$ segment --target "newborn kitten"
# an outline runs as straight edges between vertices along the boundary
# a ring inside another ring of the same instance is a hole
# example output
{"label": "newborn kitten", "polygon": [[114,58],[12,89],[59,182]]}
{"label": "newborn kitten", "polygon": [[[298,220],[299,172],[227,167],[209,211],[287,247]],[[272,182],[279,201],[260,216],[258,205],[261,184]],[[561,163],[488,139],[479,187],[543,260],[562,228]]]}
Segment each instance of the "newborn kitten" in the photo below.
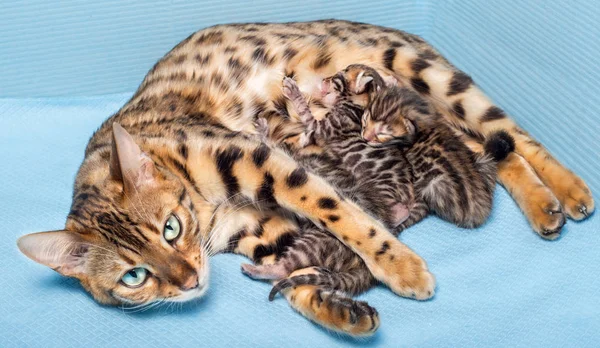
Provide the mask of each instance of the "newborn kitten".
{"label": "newborn kitten", "polygon": [[[382,77],[372,69],[363,65],[353,65],[323,81],[320,87],[323,104],[330,106],[330,110],[324,119],[319,121],[313,118],[306,101],[293,79],[284,78],[284,94],[291,102],[306,127],[304,138],[306,144],[314,144],[321,148],[322,152],[304,154],[300,150],[294,155],[297,160],[323,177],[366,210],[379,218],[397,233],[419,221],[431,212],[461,227],[473,228],[482,224],[490,213],[496,176],[496,162],[502,160],[514,147],[514,140],[506,132],[499,132],[489,137],[483,154],[474,153],[459,139],[434,111],[430,104],[412,90],[395,86],[386,86]],[[298,269],[315,265],[315,275],[293,275],[276,284],[271,294],[271,299],[279,290],[302,284],[323,285],[362,284],[372,280],[371,276],[359,272],[342,281],[339,277],[340,262],[353,260],[342,243],[337,244],[327,238],[335,239],[327,234],[309,235],[306,242],[294,244],[272,265],[258,266],[244,265],[243,272],[254,278],[267,279],[283,279]],[[369,101],[366,109],[355,103],[355,96],[367,92]],[[330,243],[336,244],[334,249],[326,250]]]}

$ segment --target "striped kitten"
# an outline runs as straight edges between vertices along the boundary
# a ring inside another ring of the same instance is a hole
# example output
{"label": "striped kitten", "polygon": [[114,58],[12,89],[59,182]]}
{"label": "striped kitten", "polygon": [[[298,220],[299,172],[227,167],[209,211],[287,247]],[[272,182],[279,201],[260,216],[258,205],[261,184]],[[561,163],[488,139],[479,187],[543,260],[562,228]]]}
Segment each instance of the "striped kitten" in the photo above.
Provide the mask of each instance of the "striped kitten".
{"label": "striped kitten", "polygon": [[[385,222],[396,234],[425,217],[431,212],[461,227],[473,228],[482,224],[490,214],[496,176],[496,163],[506,157],[514,148],[514,142],[508,134],[499,132],[489,138],[485,145],[484,155],[472,151],[440,120],[428,103],[411,90],[394,86],[386,87],[381,76],[367,66],[353,65],[324,81],[321,86],[325,105],[331,105],[330,111],[322,121],[315,120],[307,107],[307,103],[293,79],[284,78],[284,93],[291,101],[307,127],[304,138],[307,144],[313,142],[323,150],[320,154],[297,155],[297,160],[335,185],[343,194],[351,197],[362,207]],[[244,265],[242,271],[253,278],[266,279],[284,279],[275,285],[270,295],[270,300],[281,290],[294,286],[309,284],[354,295],[371,287],[375,281],[362,261],[340,242],[326,233],[308,228],[275,264],[260,266]],[[368,91],[370,101],[366,109],[354,103],[353,97]],[[295,270],[315,267],[311,274],[296,274]],[[384,255],[387,248],[383,245],[378,255]],[[332,203],[322,202],[324,206]]]}

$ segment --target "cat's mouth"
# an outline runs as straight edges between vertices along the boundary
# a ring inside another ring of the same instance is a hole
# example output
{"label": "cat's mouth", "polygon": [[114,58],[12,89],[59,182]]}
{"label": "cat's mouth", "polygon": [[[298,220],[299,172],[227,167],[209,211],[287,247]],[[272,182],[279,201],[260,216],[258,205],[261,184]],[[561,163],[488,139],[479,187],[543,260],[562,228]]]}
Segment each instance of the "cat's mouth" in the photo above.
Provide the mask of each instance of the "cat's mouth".
{"label": "cat's mouth", "polygon": [[184,291],[181,291],[179,295],[171,297],[164,299],[168,302],[187,302],[196,299],[200,298],[205,295],[209,287],[209,280],[210,276],[208,262],[204,262],[201,267],[197,270],[198,278],[198,285],[196,288]]}
{"label": "cat's mouth", "polygon": [[172,297],[165,299],[169,302],[186,302],[191,301],[195,299],[201,298],[205,294],[208,289],[208,283],[204,282],[194,289],[186,291],[183,291],[177,296]]}

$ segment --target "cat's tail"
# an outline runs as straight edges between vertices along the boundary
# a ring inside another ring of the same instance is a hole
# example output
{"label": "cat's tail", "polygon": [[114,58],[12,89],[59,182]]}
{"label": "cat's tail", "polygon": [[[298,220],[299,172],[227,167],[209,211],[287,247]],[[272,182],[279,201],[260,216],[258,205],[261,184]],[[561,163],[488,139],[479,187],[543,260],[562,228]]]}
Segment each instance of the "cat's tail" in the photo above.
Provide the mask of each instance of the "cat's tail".
{"label": "cat's tail", "polygon": [[495,162],[499,162],[506,158],[509,154],[515,150],[515,142],[512,136],[507,132],[503,130],[500,130],[495,132],[488,136],[484,144],[484,153],[490,156]]}

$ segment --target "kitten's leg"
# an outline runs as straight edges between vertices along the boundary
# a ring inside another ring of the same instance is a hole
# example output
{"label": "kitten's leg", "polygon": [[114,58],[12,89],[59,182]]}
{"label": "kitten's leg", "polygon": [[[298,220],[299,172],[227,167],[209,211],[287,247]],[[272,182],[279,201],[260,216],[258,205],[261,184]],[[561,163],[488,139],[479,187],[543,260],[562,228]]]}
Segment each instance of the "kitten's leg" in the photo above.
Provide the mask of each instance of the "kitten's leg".
{"label": "kitten's leg", "polygon": [[[529,220],[534,230],[544,237],[550,236],[555,237],[559,233],[564,221],[562,207],[569,217],[578,220],[585,218],[593,212],[595,206],[590,190],[583,180],[555,160],[543,146],[534,140],[499,108],[493,104],[485,94],[476,86],[468,75],[447,65],[420,57],[416,51],[408,47],[402,47],[395,50],[392,61],[387,63],[396,73],[409,79],[414,89],[434,100],[437,105],[448,110],[446,115],[454,123],[478,133],[486,135],[498,130],[506,130],[515,140],[517,154],[508,156],[499,167],[499,180],[511,193]],[[530,184],[537,188],[531,193]]]}
{"label": "kitten's leg", "polygon": [[[292,288],[286,288],[282,292],[292,307],[304,316],[320,325],[332,330],[356,336],[368,336],[373,334],[379,326],[379,318],[376,310],[364,302],[354,300],[336,292],[323,290],[320,286],[302,285]],[[279,277],[282,270],[280,262],[275,263],[275,253],[266,255],[259,250],[277,250],[278,244],[273,239],[281,241],[290,225],[285,222],[286,218],[280,217],[282,221],[272,217],[267,223],[252,225],[251,230],[263,231],[258,238],[256,233],[234,237],[235,243],[234,249],[238,253],[245,255],[255,255],[254,260],[263,264],[260,266],[246,266],[249,275],[262,278],[284,278],[289,274]],[[363,266],[363,279],[374,279],[367,268]],[[306,271],[297,271],[294,275],[299,274]],[[231,219],[238,219],[234,215]],[[367,288],[361,288],[361,292]]]}
{"label": "kitten's leg", "polygon": [[283,94],[292,104],[302,123],[307,127],[314,119],[307,101],[294,80],[286,76],[283,80]]}
{"label": "kitten's leg", "polygon": [[287,289],[303,285],[313,285],[329,289],[343,292],[352,295],[356,295],[361,293],[370,288],[375,284],[375,280],[366,267],[359,267],[346,272],[337,272],[321,267],[313,267],[304,269],[308,271],[298,275],[294,272],[288,277],[277,282],[269,294],[269,300],[273,300],[278,293]]}
{"label": "kitten's leg", "polygon": [[[292,307],[309,319],[320,324],[327,328],[335,331],[342,332],[355,336],[370,336],[378,329],[380,322],[379,316],[376,310],[365,302],[354,300],[337,291],[325,290],[317,286],[311,285],[301,285],[294,287],[288,288],[282,292]],[[313,272],[313,269],[303,269],[292,273],[292,277]]]}
{"label": "kitten's leg", "polygon": [[253,279],[262,280],[264,279],[269,280],[278,280],[287,277],[289,273],[283,264],[279,263],[273,264],[266,264],[258,266],[253,265],[249,264],[242,264],[241,268],[243,273]]}
{"label": "kitten's leg", "polygon": [[304,148],[312,143],[315,127],[315,123],[317,123],[312,114],[308,103],[296,83],[292,78],[285,77],[283,81],[283,95],[291,102],[294,109],[300,118],[301,122],[305,126],[305,130],[299,136],[297,143],[299,148]]}
{"label": "kitten's leg", "polygon": [[[225,139],[216,147],[214,140],[207,142],[201,153],[190,156],[189,166],[196,177],[195,181],[201,194],[212,201],[223,202],[235,195],[239,194],[259,204],[269,203],[275,204],[303,216],[327,228],[330,232],[362,258],[373,275],[387,285],[396,293],[403,296],[425,299],[433,296],[435,284],[434,276],[428,271],[425,261],[399,241],[381,223],[370,216],[352,202],[339,196],[334,188],[321,178],[307,172],[281,150],[271,149],[264,144],[239,138]],[[224,185],[214,185],[220,180]],[[203,187],[202,182],[211,182]]]}

